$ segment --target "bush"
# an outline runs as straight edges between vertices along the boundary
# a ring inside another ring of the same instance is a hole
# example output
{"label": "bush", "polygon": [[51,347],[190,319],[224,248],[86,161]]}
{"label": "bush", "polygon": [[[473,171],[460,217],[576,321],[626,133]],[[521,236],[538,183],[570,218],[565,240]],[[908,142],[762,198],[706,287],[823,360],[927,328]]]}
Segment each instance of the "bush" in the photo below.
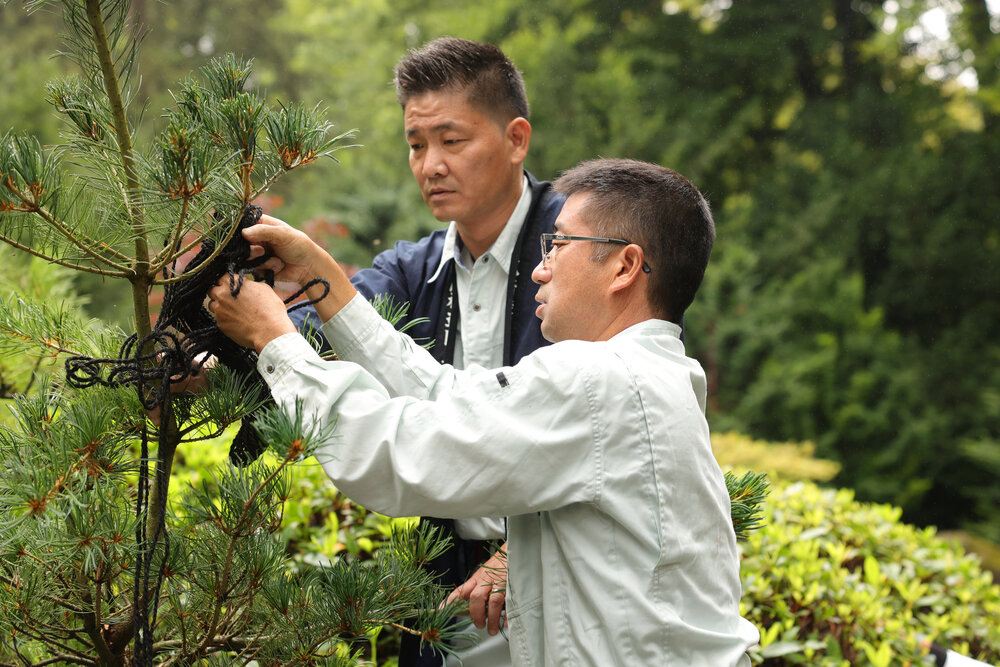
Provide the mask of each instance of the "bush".
{"label": "bush", "polygon": [[775,486],[765,506],[765,526],[752,534],[743,547],[742,577],[744,587],[741,612],[762,631],[760,647],[751,654],[755,664],[777,665],[874,666],[922,664],[928,641],[933,640],[957,652],[993,664],[1000,660],[1000,589],[974,556],[964,554],[958,545],[939,538],[933,528],[920,529],[900,522],[901,510],[892,506],[857,503],[851,490],[822,489],[809,481]]}

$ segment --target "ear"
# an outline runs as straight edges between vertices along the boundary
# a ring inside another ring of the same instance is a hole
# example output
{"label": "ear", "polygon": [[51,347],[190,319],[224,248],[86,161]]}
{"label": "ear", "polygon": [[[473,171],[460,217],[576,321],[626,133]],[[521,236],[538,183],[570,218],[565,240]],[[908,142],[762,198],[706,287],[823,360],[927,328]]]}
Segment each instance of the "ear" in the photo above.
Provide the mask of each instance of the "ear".
{"label": "ear", "polygon": [[520,164],[526,159],[530,143],[531,129],[530,123],[524,117],[517,117],[510,121],[506,126],[504,135],[507,143],[511,151],[510,158],[512,164]]}
{"label": "ear", "polygon": [[642,248],[636,244],[630,244],[608,261],[614,263],[615,274],[610,285],[611,292],[618,292],[628,289],[645,281],[645,274],[642,267],[645,260]]}

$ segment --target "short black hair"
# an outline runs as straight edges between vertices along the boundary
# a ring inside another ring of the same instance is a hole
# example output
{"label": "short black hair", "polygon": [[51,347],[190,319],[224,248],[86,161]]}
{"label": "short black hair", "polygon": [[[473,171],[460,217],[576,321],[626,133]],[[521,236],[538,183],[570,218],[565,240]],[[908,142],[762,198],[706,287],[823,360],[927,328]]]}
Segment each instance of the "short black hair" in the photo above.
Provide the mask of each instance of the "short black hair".
{"label": "short black hair", "polygon": [[472,105],[504,125],[518,116],[529,120],[529,107],[522,74],[497,46],[453,37],[442,37],[429,42],[418,49],[409,51],[396,67],[394,79],[398,101],[404,109],[411,98],[428,92],[449,91],[464,91]]}
{"label": "short black hair", "polygon": [[[580,214],[597,235],[624,239],[642,247],[650,269],[648,298],[653,310],[670,321],[679,323],[701,284],[715,239],[715,227],[708,202],[689,180],[675,171],[655,164],[625,159],[598,159],[584,162],[565,172],[555,181],[554,188],[568,197],[574,194],[592,195]],[[595,243],[594,260],[601,261],[613,251],[613,246]]]}

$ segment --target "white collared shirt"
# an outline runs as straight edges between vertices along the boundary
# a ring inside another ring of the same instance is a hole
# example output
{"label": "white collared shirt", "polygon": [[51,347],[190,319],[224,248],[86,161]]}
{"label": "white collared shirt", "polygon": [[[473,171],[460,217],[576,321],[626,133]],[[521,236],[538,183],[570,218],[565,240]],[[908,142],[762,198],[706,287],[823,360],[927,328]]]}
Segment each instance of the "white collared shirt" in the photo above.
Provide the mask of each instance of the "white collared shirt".
{"label": "white collared shirt", "polygon": [[486,368],[500,367],[503,363],[504,321],[509,272],[513,251],[531,204],[531,190],[526,176],[523,180],[521,197],[497,239],[487,251],[474,261],[458,234],[456,224],[451,222],[445,237],[440,264],[428,283],[437,281],[448,261],[455,261],[460,316],[453,365],[460,369],[476,365]]}
{"label": "white collared shirt", "polygon": [[[497,239],[487,251],[474,261],[458,234],[456,224],[451,222],[445,237],[440,265],[427,283],[438,280],[448,260],[456,263],[456,283],[459,305],[459,319],[456,334],[453,366],[460,369],[476,366],[487,368],[500,367],[503,363],[504,335],[507,292],[512,254],[531,204],[531,189],[525,176],[519,201]],[[460,538],[474,540],[502,540],[506,537],[503,519],[491,518],[455,519],[455,529]]]}

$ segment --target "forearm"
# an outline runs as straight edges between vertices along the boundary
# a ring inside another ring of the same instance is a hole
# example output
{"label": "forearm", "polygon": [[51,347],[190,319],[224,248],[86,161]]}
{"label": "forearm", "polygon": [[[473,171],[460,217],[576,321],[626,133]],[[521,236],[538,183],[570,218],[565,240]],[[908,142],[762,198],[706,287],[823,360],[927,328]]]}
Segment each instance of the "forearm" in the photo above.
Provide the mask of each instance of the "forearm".
{"label": "forearm", "polygon": [[317,454],[317,459],[342,491],[370,509],[396,515],[425,515],[458,518],[523,514],[571,503],[593,501],[596,458],[590,419],[575,419],[554,426],[550,415],[565,411],[568,403],[588,400],[574,397],[586,393],[567,376],[534,388],[513,379],[501,393],[496,377],[489,372],[456,374],[452,387],[432,401],[419,401],[411,397],[390,398],[384,387],[357,365],[344,362],[322,362],[300,337],[282,337],[263,351],[258,365],[276,401],[286,410],[293,411],[299,399],[304,422],[338,419],[338,438]]}
{"label": "forearm", "polygon": [[333,257],[317,245],[315,247],[314,258],[311,265],[313,276],[304,275],[300,281],[303,286],[318,278],[326,281],[329,286],[329,292],[324,296],[326,286],[320,283],[314,284],[307,288],[306,296],[311,300],[319,299],[315,304],[316,311],[324,322],[336,315],[354,296],[357,292],[347,276]]}

